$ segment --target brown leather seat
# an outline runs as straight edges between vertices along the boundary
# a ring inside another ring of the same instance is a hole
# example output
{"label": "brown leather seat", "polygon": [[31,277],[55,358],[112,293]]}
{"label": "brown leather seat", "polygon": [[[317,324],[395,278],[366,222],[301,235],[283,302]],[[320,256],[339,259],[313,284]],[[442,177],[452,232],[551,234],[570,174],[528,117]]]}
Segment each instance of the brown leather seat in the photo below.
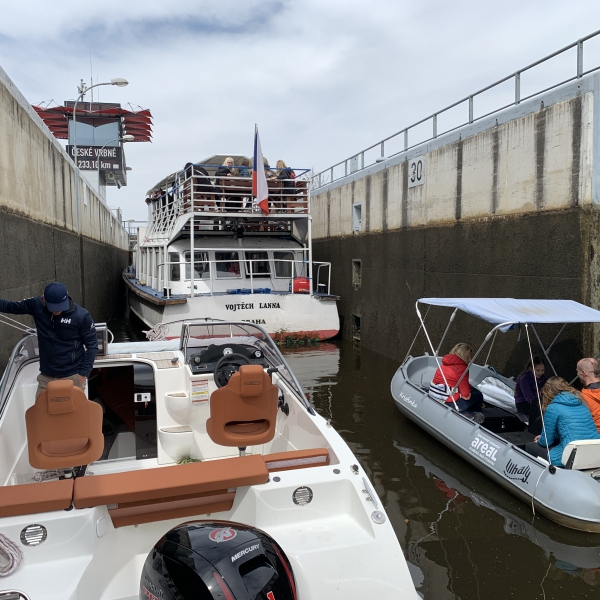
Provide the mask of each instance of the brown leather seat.
{"label": "brown leather seat", "polygon": [[0,517],[5,517],[25,515],[69,509],[72,503],[74,484],[72,478],[55,481],[50,481],[11,486],[0,486]]}
{"label": "brown leather seat", "polygon": [[104,447],[104,437],[102,433],[102,409],[99,404],[89,401],[82,390],[74,386],[72,380],[58,380],[49,382],[46,390],[39,394],[34,405],[27,410],[25,415],[28,441],[29,461],[34,468],[45,469],[69,468],[88,464],[100,458]]}
{"label": "brown leather seat", "polygon": [[206,424],[207,432],[212,441],[219,445],[242,448],[247,446],[267,443],[274,438],[278,405],[278,387],[272,384],[269,376],[260,365],[242,365],[238,372],[232,375],[227,385],[212,392],[210,400],[210,416]]}

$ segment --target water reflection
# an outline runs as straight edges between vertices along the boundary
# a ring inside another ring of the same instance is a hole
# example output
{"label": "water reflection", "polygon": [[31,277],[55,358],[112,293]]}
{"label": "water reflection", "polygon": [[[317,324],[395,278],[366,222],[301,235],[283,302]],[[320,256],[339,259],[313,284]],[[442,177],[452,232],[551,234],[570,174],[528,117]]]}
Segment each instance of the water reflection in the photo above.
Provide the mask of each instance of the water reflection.
{"label": "water reflection", "polygon": [[319,412],[330,419],[360,460],[380,495],[404,550],[417,588],[426,599],[504,599],[510,596],[532,599],[597,598],[600,591],[600,536],[564,529],[540,516],[534,519],[530,508],[500,488],[402,416],[395,407],[388,387],[398,364],[386,358],[344,342],[331,349],[295,349],[285,355]]}

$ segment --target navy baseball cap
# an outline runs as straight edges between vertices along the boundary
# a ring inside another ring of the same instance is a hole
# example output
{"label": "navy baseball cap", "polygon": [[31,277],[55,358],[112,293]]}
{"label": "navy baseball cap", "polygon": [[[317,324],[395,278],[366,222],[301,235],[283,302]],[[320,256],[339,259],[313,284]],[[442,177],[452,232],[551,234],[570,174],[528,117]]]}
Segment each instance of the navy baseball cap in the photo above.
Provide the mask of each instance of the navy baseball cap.
{"label": "navy baseball cap", "polygon": [[56,312],[69,310],[70,302],[66,287],[61,282],[52,282],[45,287],[44,293],[44,297],[47,307],[50,312]]}

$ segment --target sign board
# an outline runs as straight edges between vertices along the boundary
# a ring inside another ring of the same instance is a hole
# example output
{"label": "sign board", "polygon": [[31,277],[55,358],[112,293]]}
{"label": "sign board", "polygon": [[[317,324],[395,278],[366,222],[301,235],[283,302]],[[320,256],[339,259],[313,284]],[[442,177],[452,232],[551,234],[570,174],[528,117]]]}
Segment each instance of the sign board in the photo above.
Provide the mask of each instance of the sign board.
{"label": "sign board", "polygon": [[[77,145],[78,163],[79,170],[98,170],[98,160],[100,157],[100,170],[122,171],[122,163],[122,148],[109,146],[103,148],[96,146],[81,146]],[[72,160],[74,156],[74,146],[68,144],[66,149]]]}
{"label": "sign board", "polygon": [[208,381],[203,379],[204,380],[192,380],[191,384],[192,390],[191,395],[191,399],[192,407],[197,407],[207,405],[209,400],[209,396]]}
{"label": "sign board", "polygon": [[416,186],[421,185],[425,182],[425,155],[417,157],[408,160],[408,189]]}
{"label": "sign board", "polygon": [[355,156],[350,159],[349,158],[350,166],[350,173],[355,173],[358,169],[358,156]]}

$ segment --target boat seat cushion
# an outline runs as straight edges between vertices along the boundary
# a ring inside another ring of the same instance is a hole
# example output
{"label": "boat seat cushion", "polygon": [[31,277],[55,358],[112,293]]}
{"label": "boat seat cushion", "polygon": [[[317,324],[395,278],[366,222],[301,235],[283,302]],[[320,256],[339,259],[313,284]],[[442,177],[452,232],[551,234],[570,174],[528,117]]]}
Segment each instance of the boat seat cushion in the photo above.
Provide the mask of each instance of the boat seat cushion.
{"label": "boat seat cushion", "polygon": [[73,480],[69,479],[0,487],[0,517],[7,517],[41,513],[67,509],[71,506],[73,494]]}
{"label": "boat seat cushion", "polygon": [[275,472],[279,471],[321,466],[325,466],[329,464],[329,451],[325,448],[318,448],[314,449],[298,450],[264,455],[264,460],[269,472]]}
{"label": "boat seat cushion", "polygon": [[562,458],[562,462],[566,468],[577,470],[595,469],[600,468],[600,440],[581,440],[569,443],[563,451]]}
{"label": "boat seat cushion", "polygon": [[233,503],[236,487],[267,483],[268,472],[262,455],[245,456],[135,471],[78,478],[75,483],[74,504],[77,509],[96,506],[109,505],[109,513],[115,527],[186,517],[229,510]]}

